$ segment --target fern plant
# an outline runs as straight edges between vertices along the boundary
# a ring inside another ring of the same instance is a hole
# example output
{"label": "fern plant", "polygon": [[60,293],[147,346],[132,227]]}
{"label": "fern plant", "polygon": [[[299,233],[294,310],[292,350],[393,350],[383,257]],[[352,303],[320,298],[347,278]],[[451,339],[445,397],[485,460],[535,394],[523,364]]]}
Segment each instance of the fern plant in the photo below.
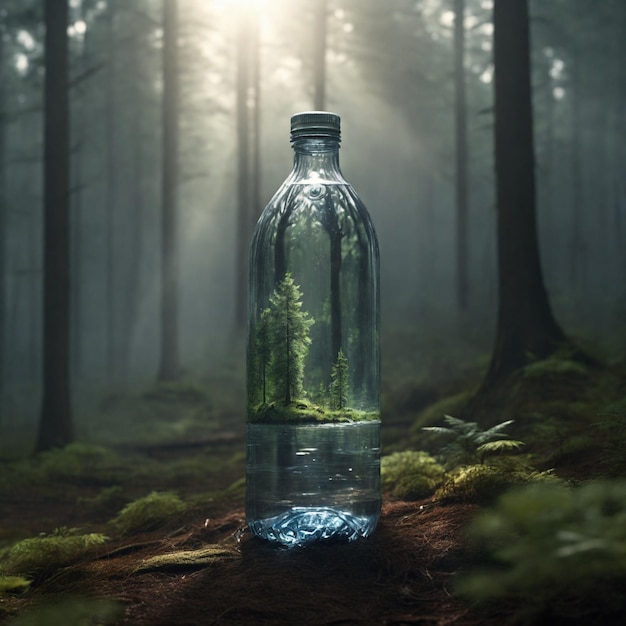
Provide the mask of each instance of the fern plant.
{"label": "fern plant", "polygon": [[453,466],[466,464],[483,463],[486,456],[492,454],[498,454],[512,452],[523,446],[523,442],[510,439],[508,435],[502,431],[511,424],[513,420],[504,421],[486,430],[482,430],[476,422],[470,422],[445,414],[444,419],[448,426],[423,427],[423,430],[450,438],[449,442],[441,448],[441,452],[449,466]]}

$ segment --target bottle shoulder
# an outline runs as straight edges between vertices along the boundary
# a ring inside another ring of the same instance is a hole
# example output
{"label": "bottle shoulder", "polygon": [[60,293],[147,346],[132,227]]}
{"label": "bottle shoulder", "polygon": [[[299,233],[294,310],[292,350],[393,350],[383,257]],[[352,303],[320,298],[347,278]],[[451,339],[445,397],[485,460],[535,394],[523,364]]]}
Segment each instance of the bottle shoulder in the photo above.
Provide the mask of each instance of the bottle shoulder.
{"label": "bottle shoulder", "polygon": [[261,214],[260,221],[297,212],[299,214],[321,214],[337,212],[352,215],[356,219],[370,219],[368,210],[352,186],[345,181],[328,183],[307,181],[293,182],[285,181],[270,200]]}
{"label": "bottle shoulder", "polygon": [[266,206],[259,219],[254,233],[253,240],[272,238],[277,231],[311,233],[317,223],[322,230],[332,230],[346,234],[359,231],[363,237],[376,243],[376,233],[368,210],[351,185],[345,181],[341,184],[301,183],[293,184],[286,181]]}

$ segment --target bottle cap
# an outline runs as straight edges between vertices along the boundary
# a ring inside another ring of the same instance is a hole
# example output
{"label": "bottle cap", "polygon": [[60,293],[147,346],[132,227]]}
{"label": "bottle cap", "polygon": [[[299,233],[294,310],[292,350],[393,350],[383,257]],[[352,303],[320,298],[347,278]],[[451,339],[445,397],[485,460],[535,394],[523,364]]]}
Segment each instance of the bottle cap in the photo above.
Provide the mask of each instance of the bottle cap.
{"label": "bottle cap", "polygon": [[340,116],[334,113],[323,111],[308,111],[295,114],[291,118],[291,142],[302,137],[326,137],[340,139],[341,134],[340,127]]}

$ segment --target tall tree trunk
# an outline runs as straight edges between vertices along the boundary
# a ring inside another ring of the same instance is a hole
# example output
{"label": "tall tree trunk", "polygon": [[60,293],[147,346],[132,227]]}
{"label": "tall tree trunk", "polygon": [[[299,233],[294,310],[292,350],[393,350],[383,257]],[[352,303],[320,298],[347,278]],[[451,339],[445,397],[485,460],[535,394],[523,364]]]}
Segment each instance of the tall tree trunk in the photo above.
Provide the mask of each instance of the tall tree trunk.
{"label": "tall tree trunk", "polygon": [[6,189],[6,123],[4,75],[4,30],[0,25],[0,429],[4,422],[5,391],[5,367],[7,343],[6,339],[7,307],[7,286],[6,273],[7,265],[6,261],[7,247],[7,209],[6,202],[7,198]]}
{"label": "tall tree trunk", "polygon": [[247,301],[248,271],[248,254],[251,237],[262,209],[261,202],[260,131],[261,94],[260,17],[258,11],[249,11],[241,10],[239,17],[237,51],[237,148],[238,154],[237,203],[235,329],[239,333],[245,328]]}
{"label": "tall tree trunk", "polygon": [[237,182],[236,285],[235,310],[235,330],[241,332],[245,328],[246,316],[248,252],[251,234],[250,219],[251,192],[250,179],[250,151],[249,108],[248,104],[250,80],[250,44],[251,18],[248,12],[242,9],[239,16],[237,51],[237,79],[236,102],[237,128],[237,155],[238,159]]}
{"label": "tall tree trunk", "polygon": [[560,240],[556,207],[554,201],[558,169],[555,146],[555,98],[553,92],[554,84],[549,72],[546,72],[545,80],[546,84],[544,92],[545,104],[545,145],[543,170],[544,189],[539,207],[543,206],[544,218],[544,232],[547,240],[553,243],[543,248],[543,256],[546,268],[551,268],[551,277],[555,278],[561,275],[562,268],[560,262],[562,255],[557,244],[553,242]]}
{"label": "tall tree trunk", "polygon": [[468,191],[467,181],[468,177],[467,144],[467,122],[465,72],[464,66],[465,48],[465,33],[464,22],[465,4],[464,0],[454,0],[454,9],[455,105],[455,135],[456,177],[455,181],[456,199],[456,280],[457,304],[460,310],[465,311],[468,306]]}
{"label": "tall tree trunk", "polygon": [[326,105],[325,87],[326,83],[326,61],[328,0],[317,0],[314,6],[313,49],[313,69],[314,91],[314,109],[320,111],[324,110]]}
{"label": "tall tree trunk", "polygon": [[574,50],[572,65],[572,82],[571,93],[572,103],[571,126],[571,174],[572,204],[571,208],[572,220],[569,243],[569,269],[570,287],[577,297],[582,294],[583,269],[585,262],[585,252],[582,234],[583,187],[584,183],[582,176],[581,123],[581,102],[582,98],[581,87],[581,80],[580,55],[577,50]]}
{"label": "tall tree trunk", "polygon": [[69,133],[67,43],[68,7],[67,0],[45,0],[45,61],[44,162],[44,278],[43,397],[36,448],[40,451],[67,444],[73,440],[73,430],[70,402],[69,363],[70,298],[69,237],[70,232],[68,195],[69,179]]}
{"label": "tall tree trunk", "polygon": [[[75,107],[72,113],[73,122],[73,129],[76,139],[74,146],[76,153],[71,161],[73,169],[73,192],[70,198],[71,222],[71,317],[71,354],[72,374],[74,379],[81,377],[83,363],[82,354],[82,335],[83,327],[82,304],[83,239],[82,172],[82,158],[85,147],[84,139],[85,135],[85,108],[84,95],[78,87],[76,94]],[[80,72],[87,71],[86,41],[83,39],[79,61]],[[85,3],[81,2],[81,20],[86,20],[86,10]]]}
{"label": "tall tree trunk", "polygon": [[[129,237],[131,246],[125,290],[124,305],[124,317],[121,332],[123,339],[120,346],[120,379],[127,381],[131,370],[131,349],[139,311],[141,291],[141,265],[143,254],[144,188],[143,181],[143,162],[144,153],[142,109],[142,95],[139,81],[133,81],[129,103],[131,111],[131,134],[134,139],[133,146],[131,193],[131,213],[129,217]],[[132,47],[128,54],[128,61],[132,76],[142,76],[142,66],[140,56],[140,49],[143,33],[139,18],[135,16],[134,22]]]}
{"label": "tall tree trunk", "polygon": [[179,95],[178,72],[178,29],[177,0],[163,0],[163,127],[162,162],[162,278],[161,301],[161,359],[158,377],[160,381],[175,380],[179,375],[178,342],[178,237],[177,195],[178,189],[178,103]]}
{"label": "tall tree trunk", "polygon": [[[623,243],[626,239],[626,178],[623,170],[626,159],[626,149],[622,139],[626,134],[626,117],[623,112],[626,104],[626,63],[616,63],[616,79],[614,83],[616,88],[614,109],[613,142],[613,148],[607,159],[612,163],[613,179],[612,185],[614,190],[612,213],[614,251],[617,271],[626,276],[626,247]],[[621,34],[620,25],[626,22],[626,7],[625,3],[618,3],[619,10],[615,20],[616,34],[615,41],[617,42],[615,59],[624,58],[626,54],[626,39]],[[622,294],[626,296],[626,285],[622,285]]]}
{"label": "tall tree trunk", "polygon": [[498,281],[499,287],[497,333],[491,363],[482,389],[486,389],[499,383],[515,370],[526,364],[530,355],[541,359],[554,352],[566,339],[552,312],[543,281],[537,240],[535,194],[533,124],[531,100],[528,5],[527,0],[494,0],[495,117],[495,157],[497,197]]}
{"label": "tall tree trunk", "polygon": [[115,220],[117,196],[116,117],[115,61],[116,57],[115,23],[116,5],[115,0],[109,0],[108,4],[107,27],[107,41],[108,63],[106,71],[106,149],[106,200],[105,209],[106,213],[105,230],[106,260],[105,307],[106,321],[106,375],[108,383],[113,383],[117,377],[116,370],[116,353],[117,335],[115,273],[116,268],[114,247],[115,237]]}

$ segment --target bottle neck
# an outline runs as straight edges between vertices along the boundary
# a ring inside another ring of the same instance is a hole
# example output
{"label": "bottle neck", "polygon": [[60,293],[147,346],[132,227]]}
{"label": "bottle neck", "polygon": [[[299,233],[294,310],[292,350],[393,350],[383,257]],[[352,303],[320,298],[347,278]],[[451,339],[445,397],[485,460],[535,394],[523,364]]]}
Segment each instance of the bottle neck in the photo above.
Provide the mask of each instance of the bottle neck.
{"label": "bottle neck", "polygon": [[303,137],[291,142],[294,150],[294,165],[292,175],[294,179],[316,182],[345,182],[342,175],[339,164],[339,138]]}

